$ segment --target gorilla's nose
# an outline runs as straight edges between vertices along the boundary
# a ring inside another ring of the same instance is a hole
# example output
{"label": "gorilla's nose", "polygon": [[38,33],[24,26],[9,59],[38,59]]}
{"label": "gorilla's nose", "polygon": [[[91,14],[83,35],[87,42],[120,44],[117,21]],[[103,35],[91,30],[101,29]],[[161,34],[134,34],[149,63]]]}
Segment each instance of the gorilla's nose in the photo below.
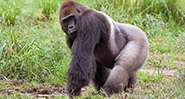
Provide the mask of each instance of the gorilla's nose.
{"label": "gorilla's nose", "polygon": [[70,25],[69,24],[68,29],[69,34],[71,34],[76,31],[76,27],[74,25]]}
{"label": "gorilla's nose", "polygon": [[74,29],[75,28],[74,25],[69,25],[68,28],[70,30]]}

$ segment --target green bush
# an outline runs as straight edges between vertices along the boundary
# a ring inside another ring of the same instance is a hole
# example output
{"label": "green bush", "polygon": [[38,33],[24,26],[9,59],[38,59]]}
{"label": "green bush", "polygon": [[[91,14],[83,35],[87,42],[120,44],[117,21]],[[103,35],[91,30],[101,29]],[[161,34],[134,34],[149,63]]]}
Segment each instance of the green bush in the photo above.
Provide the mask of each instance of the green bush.
{"label": "green bush", "polygon": [[159,15],[165,19],[167,21],[171,20],[172,19],[176,21],[179,23],[184,24],[185,20],[185,12],[184,12],[181,10],[185,8],[184,7],[180,7],[179,3],[183,3],[185,1],[179,0],[118,0],[114,1],[110,0],[100,0],[102,1],[97,0],[98,3],[97,8],[97,9],[101,10],[108,9],[119,11],[119,13],[124,14],[127,16],[131,17],[137,14],[138,15],[143,15],[150,14],[156,16],[154,15]]}
{"label": "green bush", "polygon": [[58,8],[60,4],[60,0],[40,0],[39,2],[39,6],[41,10],[43,15],[45,15],[45,16],[47,19],[52,17],[50,17],[50,16],[57,11]]}
{"label": "green bush", "polygon": [[0,0],[0,17],[2,18],[2,22],[7,24],[10,25],[14,25],[15,24],[18,17],[21,12],[21,3],[19,3],[23,1],[19,0],[19,2],[18,2],[15,0]]}
{"label": "green bush", "polygon": [[20,40],[18,41],[14,31],[13,33],[9,33],[10,39],[11,39],[11,43],[7,43],[7,45],[6,46],[2,46],[3,50],[3,52],[0,61],[0,74],[4,74],[7,77],[13,79],[20,79],[29,81],[33,81],[44,82],[53,75],[53,77],[51,78],[55,79],[61,76],[60,83],[63,82],[65,73],[67,69],[65,65],[67,65],[68,59],[66,56],[68,56],[67,52],[56,42],[52,43],[52,48],[46,48],[48,47],[42,48],[40,48],[38,44],[40,43],[34,40],[32,41],[23,40],[25,41]]}
{"label": "green bush", "polygon": [[[69,53],[64,44],[65,40],[61,35],[56,37],[59,39],[54,39],[53,36],[55,36],[60,30],[59,34],[61,32],[60,28],[57,28],[56,25],[49,23],[51,24],[50,28],[44,29],[40,27],[48,26],[50,24],[43,24],[43,26],[40,24],[33,27],[29,25],[30,26],[28,26],[23,23],[19,26],[11,26],[8,29],[5,25],[6,29],[1,27],[5,27],[1,25],[0,30],[4,30],[0,33],[0,74],[4,74],[7,78],[12,79],[41,82],[46,82],[54,84],[60,84],[64,83],[65,79],[65,73],[66,73],[69,61]],[[52,30],[54,31],[49,31]],[[48,39],[51,38],[53,39]]]}

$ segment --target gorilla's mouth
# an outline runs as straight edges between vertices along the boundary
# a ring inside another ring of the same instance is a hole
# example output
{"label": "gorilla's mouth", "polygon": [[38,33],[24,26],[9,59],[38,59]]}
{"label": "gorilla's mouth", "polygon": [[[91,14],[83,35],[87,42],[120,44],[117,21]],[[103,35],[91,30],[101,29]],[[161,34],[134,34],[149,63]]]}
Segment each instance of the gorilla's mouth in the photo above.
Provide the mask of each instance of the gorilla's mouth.
{"label": "gorilla's mouth", "polygon": [[78,30],[74,29],[69,29],[71,30],[68,30],[69,35],[71,35],[76,34],[74,33]]}
{"label": "gorilla's mouth", "polygon": [[77,31],[74,27],[73,29],[70,29],[68,30],[69,34],[72,34]]}
{"label": "gorilla's mouth", "polygon": [[75,38],[77,35],[77,30],[74,30],[72,31],[67,35],[73,38]]}

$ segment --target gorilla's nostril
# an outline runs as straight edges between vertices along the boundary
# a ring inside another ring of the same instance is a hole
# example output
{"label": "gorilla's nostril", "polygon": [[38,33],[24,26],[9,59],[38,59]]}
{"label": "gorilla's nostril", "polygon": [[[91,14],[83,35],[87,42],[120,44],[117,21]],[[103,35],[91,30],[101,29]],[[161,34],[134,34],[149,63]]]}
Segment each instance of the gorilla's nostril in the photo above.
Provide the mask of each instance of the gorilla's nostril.
{"label": "gorilla's nostril", "polygon": [[67,27],[70,29],[73,29],[74,27],[75,26],[71,25]]}
{"label": "gorilla's nostril", "polygon": [[76,31],[75,25],[68,25],[68,33],[70,34]]}

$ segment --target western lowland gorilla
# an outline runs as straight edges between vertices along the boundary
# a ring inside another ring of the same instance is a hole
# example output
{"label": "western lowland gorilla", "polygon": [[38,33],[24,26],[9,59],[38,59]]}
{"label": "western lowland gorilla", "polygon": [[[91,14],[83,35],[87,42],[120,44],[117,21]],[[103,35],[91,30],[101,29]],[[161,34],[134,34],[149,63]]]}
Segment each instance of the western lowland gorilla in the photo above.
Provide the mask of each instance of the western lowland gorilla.
{"label": "western lowland gorilla", "polygon": [[116,22],[103,12],[94,10],[84,6],[78,3],[73,0],[66,0],[62,5],[60,11],[60,23],[63,30],[66,34],[68,47],[72,50],[72,59],[69,67],[68,74],[68,78],[67,87],[69,96],[76,96],[80,95],[81,88],[89,84],[90,81],[93,81],[95,86],[97,90],[103,89],[106,94],[110,96],[114,93],[118,93],[126,88],[133,86],[136,81],[136,73],[139,69],[139,68],[143,66],[146,60],[148,51],[148,41],[146,36],[144,32],[139,28],[135,26],[129,24],[125,24]]}

